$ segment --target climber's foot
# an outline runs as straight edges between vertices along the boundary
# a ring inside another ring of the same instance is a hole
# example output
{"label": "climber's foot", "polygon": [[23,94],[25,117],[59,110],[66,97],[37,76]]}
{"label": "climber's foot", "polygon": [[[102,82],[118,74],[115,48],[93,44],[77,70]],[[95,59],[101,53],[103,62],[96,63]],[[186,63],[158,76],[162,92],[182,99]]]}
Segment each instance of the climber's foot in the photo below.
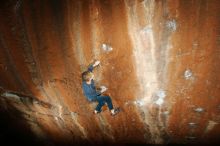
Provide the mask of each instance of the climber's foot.
{"label": "climber's foot", "polygon": [[116,108],[111,110],[111,115],[114,116],[120,112],[120,108]]}
{"label": "climber's foot", "polygon": [[94,110],[93,113],[96,114],[100,113],[101,111]]}

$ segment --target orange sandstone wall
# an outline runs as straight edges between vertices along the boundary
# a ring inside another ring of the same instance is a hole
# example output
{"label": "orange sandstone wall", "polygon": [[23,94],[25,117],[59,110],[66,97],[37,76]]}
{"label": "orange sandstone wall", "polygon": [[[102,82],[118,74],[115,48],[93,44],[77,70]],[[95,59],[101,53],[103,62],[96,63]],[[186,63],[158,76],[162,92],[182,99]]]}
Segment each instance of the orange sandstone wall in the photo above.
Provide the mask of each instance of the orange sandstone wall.
{"label": "orange sandstone wall", "polygon": [[[216,0],[71,0],[35,0],[15,1],[11,0],[1,2],[0,11],[0,86],[1,96],[0,100],[2,116],[12,124],[16,125],[11,131],[23,131],[23,134],[32,135],[30,143],[38,143],[46,145],[53,144],[64,144],[129,143],[150,143],[154,144],[177,143],[217,143],[220,132],[220,67],[220,53],[219,49],[220,41],[220,1]],[[96,104],[89,103],[82,94],[81,83],[81,74],[93,60],[101,60],[101,65],[94,71],[97,85],[104,85],[108,87],[107,93],[111,96],[115,106],[121,108],[122,112],[115,117],[111,117],[106,107],[101,114],[94,116],[92,112]],[[1,135],[11,136],[3,131]],[[19,122],[13,123],[13,118]],[[2,125],[8,123],[3,121]]]}

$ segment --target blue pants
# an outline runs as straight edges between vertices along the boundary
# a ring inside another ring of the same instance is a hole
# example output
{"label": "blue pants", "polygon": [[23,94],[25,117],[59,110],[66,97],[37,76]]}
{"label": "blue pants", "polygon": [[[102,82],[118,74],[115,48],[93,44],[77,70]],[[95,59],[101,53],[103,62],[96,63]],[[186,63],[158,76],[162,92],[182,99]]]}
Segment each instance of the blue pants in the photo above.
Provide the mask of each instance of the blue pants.
{"label": "blue pants", "polygon": [[101,95],[96,97],[96,102],[97,100],[98,104],[95,110],[98,110],[96,111],[101,112],[102,105],[103,107],[105,104],[106,102],[110,111],[111,110],[113,109],[112,101],[110,97],[108,96],[103,96]]}

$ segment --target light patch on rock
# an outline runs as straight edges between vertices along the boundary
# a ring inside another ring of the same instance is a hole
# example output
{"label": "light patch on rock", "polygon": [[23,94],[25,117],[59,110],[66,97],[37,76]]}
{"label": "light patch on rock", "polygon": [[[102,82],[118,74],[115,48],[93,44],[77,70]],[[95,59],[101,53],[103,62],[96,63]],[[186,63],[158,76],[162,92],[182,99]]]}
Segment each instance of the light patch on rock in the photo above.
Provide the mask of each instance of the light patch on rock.
{"label": "light patch on rock", "polygon": [[156,42],[154,34],[155,34],[153,26],[153,20],[154,16],[153,13],[155,10],[155,1],[148,0],[143,2],[143,10],[144,12],[142,17],[146,19],[147,25],[143,27],[138,23],[137,18],[137,11],[138,13],[137,7],[133,7],[129,8],[130,3],[127,1],[125,1],[126,7],[128,11],[128,30],[131,42],[133,46],[133,53],[135,64],[136,73],[138,78],[138,82],[140,87],[138,94],[138,101],[133,101],[135,105],[140,106],[140,113],[141,117],[145,124],[150,126],[146,128],[147,133],[149,132],[152,138],[151,140],[156,144],[160,144],[164,142],[161,133],[159,125],[164,125],[158,117],[156,123],[153,117],[152,119],[149,110],[150,106],[142,106],[143,104],[150,105],[155,102],[155,100],[151,101],[151,97],[154,97],[157,90],[158,90],[157,65],[158,61],[157,56],[157,50],[156,46],[157,42]]}
{"label": "light patch on rock", "polygon": [[70,112],[71,117],[75,119],[78,115],[76,112]]}
{"label": "light patch on rock", "polygon": [[159,98],[155,101],[156,104],[160,106],[164,103],[164,99],[166,96],[166,92],[164,90],[160,90],[156,92],[156,96]]}
{"label": "light patch on rock", "polygon": [[200,107],[199,107],[195,109],[194,110],[194,111],[200,113],[204,111],[204,109]]}
{"label": "light patch on rock", "polygon": [[108,124],[108,122],[104,117],[100,116],[98,116],[100,123],[99,125],[102,130],[103,133],[108,137],[114,141],[115,139],[112,133],[112,130],[110,129],[112,129],[110,124]]}
{"label": "light patch on rock", "polygon": [[61,119],[63,119],[62,114],[62,106],[60,105],[58,105],[58,114]]}
{"label": "light patch on rock", "polygon": [[168,111],[164,111],[163,114],[165,115],[169,115],[171,113]]}
{"label": "light patch on rock", "polygon": [[153,33],[152,26],[150,25],[148,25],[146,26],[139,32],[145,35],[149,35],[149,34]]}
{"label": "light patch on rock", "polygon": [[54,117],[55,120],[58,121],[58,117]]}
{"label": "light patch on rock", "polygon": [[70,115],[74,123],[74,125],[75,123],[77,127],[78,127],[82,134],[82,138],[87,139],[88,135],[86,129],[82,126],[78,120],[77,115],[78,117],[78,114],[74,112],[71,112]]}
{"label": "light patch on rock", "polygon": [[198,43],[196,42],[194,42],[193,45],[193,47],[198,47]]}
{"label": "light patch on rock", "polygon": [[190,128],[196,128],[197,126],[197,124],[193,122],[192,122],[188,123],[188,124]]}
{"label": "light patch on rock", "polygon": [[156,92],[156,95],[160,98],[165,98],[166,96],[166,92],[164,90],[160,90]]}
{"label": "light patch on rock", "polygon": [[166,27],[170,30],[174,32],[175,30],[176,32],[177,26],[176,20],[172,19],[174,20],[170,20],[166,22]]}
{"label": "light patch on rock", "polygon": [[104,43],[103,45],[102,43],[102,47],[103,51],[108,52],[112,51],[114,49],[109,45]]}
{"label": "light patch on rock", "polygon": [[214,121],[211,121],[211,119],[208,123],[207,127],[206,128],[205,133],[206,133],[212,130],[218,123]]}
{"label": "light patch on rock", "polygon": [[20,101],[20,97],[17,95],[13,93],[7,92],[6,92],[2,94],[2,96],[16,101]]}
{"label": "light patch on rock", "polygon": [[145,105],[145,101],[143,100],[137,100],[133,102],[135,103],[134,104],[138,106],[140,106],[140,107]]}
{"label": "light patch on rock", "polygon": [[194,78],[193,75],[192,71],[190,69],[186,69],[188,70],[185,70],[184,75],[185,79],[188,80],[189,80]]}
{"label": "light patch on rock", "polygon": [[155,103],[158,105],[162,105],[164,101],[163,99],[159,98]]}

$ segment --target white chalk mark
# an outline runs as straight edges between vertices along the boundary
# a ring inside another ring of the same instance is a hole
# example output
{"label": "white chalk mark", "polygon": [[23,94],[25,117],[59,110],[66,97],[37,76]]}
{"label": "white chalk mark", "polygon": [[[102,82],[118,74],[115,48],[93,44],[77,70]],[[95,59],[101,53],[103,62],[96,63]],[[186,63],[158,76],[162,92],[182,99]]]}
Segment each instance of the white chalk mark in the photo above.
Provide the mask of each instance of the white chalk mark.
{"label": "white chalk mark", "polygon": [[188,80],[189,80],[194,78],[193,75],[192,71],[190,69],[186,69],[188,70],[185,70],[184,75],[185,79]]}
{"label": "white chalk mark", "polygon": [[108,52],[112,51],[114,49],[109,45],[104,43],[103,45],[102,43],[102,47],[103,51]]}
{"label": "white chalk mark", "polygon": [[172,19],[174,20],[170,20],[166,22],[166,27],[173,32],[176,31],[177,27],[176,20]]}
{"label": "white chalk mark", "polygon": [[195,109],[194,110],[194,111],[200,113],[204,111],[204,109],[200,107],[199,107]]}

